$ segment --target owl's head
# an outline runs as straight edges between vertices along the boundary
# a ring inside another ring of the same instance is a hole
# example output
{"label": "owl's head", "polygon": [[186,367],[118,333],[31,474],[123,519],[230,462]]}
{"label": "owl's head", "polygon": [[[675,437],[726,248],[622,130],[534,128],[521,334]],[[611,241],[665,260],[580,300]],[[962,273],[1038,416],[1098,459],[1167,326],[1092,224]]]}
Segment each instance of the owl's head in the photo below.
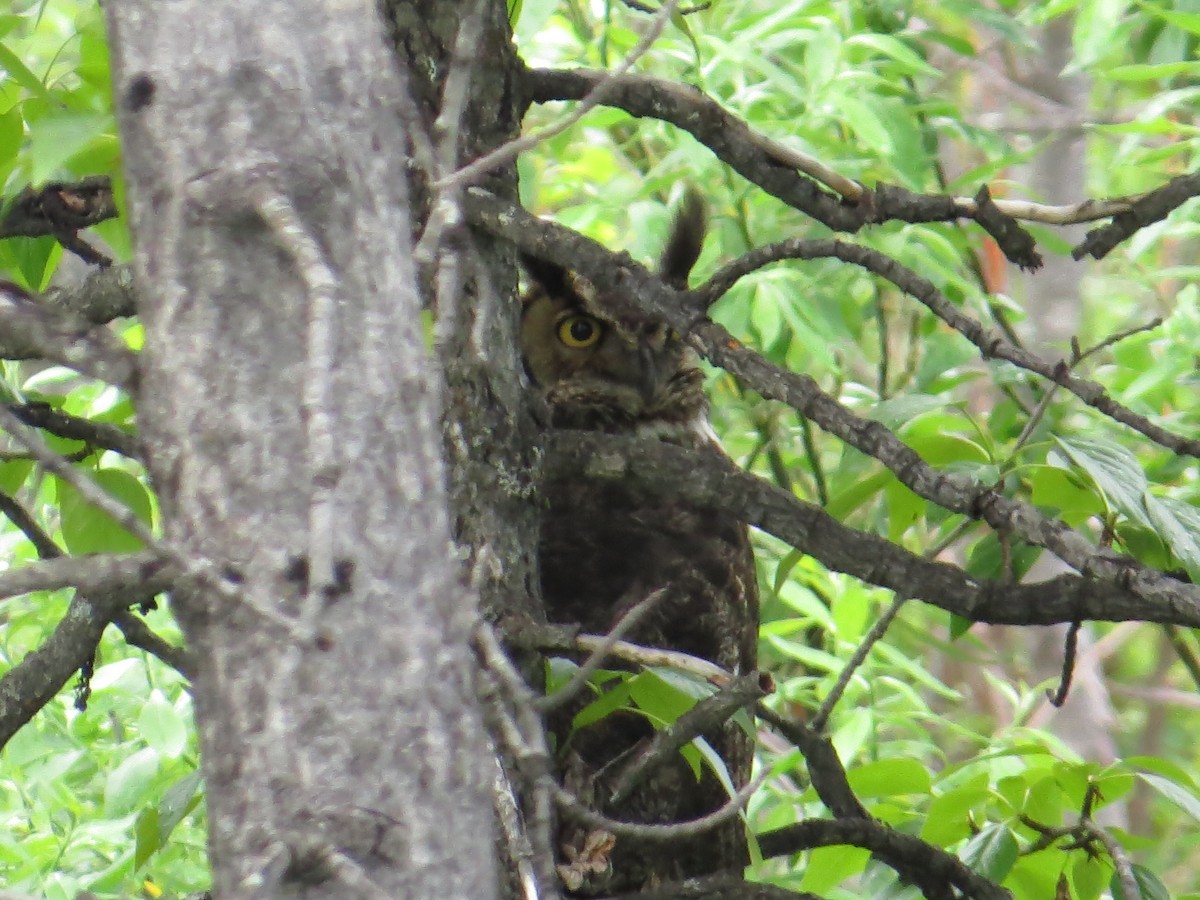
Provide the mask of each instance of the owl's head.
{"label": "owl's head", "polygon": [[[627,297],[601,293],[589,281],[569,270],[527,255],[521,259],[533,285],[524,298],[520,337],[527,373],[546,398],[555,427],[613,430],[655,430],[662,436],[677,425],[696,430],[706,419],[707,408],[695,352],[666,324],[643,314]],[[697,195],[690,192],[676,215],[658,269],[666,283],[679,288],[686,287],[688,275],[700,253],[705,226],[704,206]]]}

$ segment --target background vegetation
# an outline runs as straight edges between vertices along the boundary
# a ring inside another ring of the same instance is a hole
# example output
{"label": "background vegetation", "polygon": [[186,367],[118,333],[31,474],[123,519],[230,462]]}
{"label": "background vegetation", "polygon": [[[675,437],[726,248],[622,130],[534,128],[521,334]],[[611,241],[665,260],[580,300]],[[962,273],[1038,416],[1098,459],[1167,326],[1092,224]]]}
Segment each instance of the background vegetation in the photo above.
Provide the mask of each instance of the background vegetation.
{"label": "background vegetation", "polygon": [[[1036,186],[1039,160],[1073,140],[1071,201],[1147,191],[1196,166],[1199,10],[1190,0],[1006,3],[714,1],[707,9],[677,17],[636,69],[699,86],[757,129],[867,185],[884,180],[919,192],[969,194],[986,182],[995,195],[1062,202]],[[1074,696],[1083,717],[1059,723],[1043,690],[1057,686],[1061,638],[1040,649],[1030,634],[961,622],[909,602],[853,678],[829,725],[853,787],[874,816],[955,852],[1022,898],[1102,896],[1114,874],[1107,855],[1041,842],[1091,805],[1138,867],[1145,896],[1200,896],[1198,650],[1194,635],[1152,625],[1095,625],[1080,647]],[[931,464],[996,484],[1141,560],[1195,579],[1200,570],[1196,461],[1152,444],[1010,364],[982,361],[974,347],[888,284],[835,261],[781,263],[744,278],[712,312],[738,338],[897,432]],[[0,761],[0,881],[48,897],[182,894],[206,886],[202,806],[186,679],[108,630],[85,697],[66,691],[8,744]],[[969,313],[1011,331],[1047,358],[1081,356],[1075,371],[1102,383],[1122,402],[1182,435],[1197,435],[1196,207],[1190,202],[1098,263],[1072,263],[1063,229],[1033,226],[1041,249],[1077,274],[1063,283],[1010,273],[980,228],[888,223],[855,236],[918,271]],[[688,135],[663,124],[600,108],[520,159],[524,205],[647,261],[662,244],[672,205],[690,183],[704,192],[713,222],[696,277],[757,245],[827,231],[734,175]],[[52,179],[107,173],[122,185],[104,36],[98,6],[85,0],[14,1],[0,18],[0,170],[5,197]],[[734,460],[862,530],[875,531],[916,551],[958,560],[978,577],[1023,576],[1039,553],[919,499],[878,462],[814,430],[797,414],[744,392],[717,370],[709,378],[716,427]],[[756,535],[763,599],[762,654],[779,687],[770,704],[802,718],[816,708],[892,597]],[[647,17],[617,1],[528,0],[510,4],[521,54],[530,65],[611,67],[638,42]],[[138,542],[18,452],[0,462],[0,491],[19,502],[63,549],[73,553],[131,550]],[[123,393],[45,364],[3,363],[5,395],[133,430],[134,411]],[[835,847],[758,867],[761,878],[834,898],[904,894],[864,850]],[[748,811],[755,830],[782,826],[820,810],[795,750],[764,734],[760,762],[774,772]],[[39,646],[64,613],[69,597],[61,591],[8,600],[0,611],[0,666],[8,667]],[[52,238],[0,240],[0,273],[34,293],[78,273]],[[51,440],[149,522],[156,513],[136,462],[77,441]],[[1061,49],[1075,98],[1063,101],[1030,73]],[[10,566],[37,556],[27,529],[0,522],[0,552]],[[119,261],[129,258],[129,238],[120,219],[94,229]],[[532,110],[526,129],[551,122],[564,111],[554,104]],[[166,610],[149,616],[158,633],[179,640]],[[136,348],[138,325],[120,328]]]}

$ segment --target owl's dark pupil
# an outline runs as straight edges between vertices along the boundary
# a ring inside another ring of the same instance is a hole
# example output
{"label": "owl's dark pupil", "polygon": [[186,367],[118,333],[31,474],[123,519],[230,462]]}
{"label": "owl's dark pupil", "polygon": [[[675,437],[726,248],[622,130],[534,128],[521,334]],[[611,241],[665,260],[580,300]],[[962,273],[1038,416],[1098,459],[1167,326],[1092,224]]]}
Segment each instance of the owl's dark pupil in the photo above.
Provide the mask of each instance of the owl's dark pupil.
{"label": "owl's dark pupil", "polygon": [[592,323],[586,319],[578,318],[570,323],[569,328],[569,332],[572,339],[579,343],[583,343],[589,340],[593,335],[594,331],[594,327]]}

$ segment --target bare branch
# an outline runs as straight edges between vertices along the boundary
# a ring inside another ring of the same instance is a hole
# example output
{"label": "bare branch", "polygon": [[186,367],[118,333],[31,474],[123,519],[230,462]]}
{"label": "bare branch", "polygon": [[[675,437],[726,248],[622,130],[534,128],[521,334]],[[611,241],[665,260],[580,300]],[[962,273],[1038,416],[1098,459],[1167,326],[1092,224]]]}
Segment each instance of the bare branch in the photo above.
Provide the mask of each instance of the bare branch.
{"label": "bare branch", "polygon": [[44,559],[0,572],[0,598],[9,598],[34,591],[53,590],[72,587],[84,592],[126,592],[152,595],[168,590],[179,571],[151,550],[136,553],[73,557],[41,553]]}
{"label": "bare branch", "polygon": [[33,545],[42,559],[54,558],[62,555],[62,551],[45,530],[40,526],[29,512],[14,498],[0,491],[0,510],[25,536]]}
{"label": "bare branch", "polygon": [[118,613],[113,619],[113,624],[123,633],[126,643],[147,652],[189,679],[193,679],[194,667],[190,657],[186,650],[171,644],[158,635],[143,621],[132,612],[126,610]]}
{"label": "bare branch", "polygon": [[91,447],[111,450],[132,459],[141,460],[142,450],[137,437],[114,425],[73,416],[45,403],[10,404],[9,410],[26,424],[49,432],[59,437],[82,441]]}
{"label": "bare branch", "polygon": [[[1081,618],[1118,621],[1139,620],[1200,626],[1200,588],[1168,577],[1128,560],[1110,580],[1066,574],[1033,585],[978,580],[951,564],[923,558],[879,536],[850,529],[817,506],[805,502],[740,469],[720,454],[691,450],[651,439],[639,440],[582,432],[563,432],[551,436],[547,443],[545,477],[583,477],[624,482],[653,496],[680,498],[699,508],[725,510],[800,549],[828,568],[924,601],[971,620],[999,624],[1052,624]],[[1124,581],[1125,574],[1134,582],[1155,583],[1155,591],[1144,596]]]}
{"label": "bare branch", "polygon": [[819,896],[805,892],[795,892],[770,884],[745,881],[740,874],[719,873],[711,876],[688,879],[682,882],[665,882],[638,892],[617,895],[607,900],[823,900]]}
{"label": "bare branch", "polygon": [[1110,224],[1089,232],[1081,243],[1072,250],[1072,256],[1077,260],[1089,255],[1100,260],[1120,243],[1144,227],[1166,218],[1169,213],[1188,200],[1200,194],[1200,171],[1176,177],[1162,187],[1139,198],[1128,209],[1116,215]]}
{"label": "bare branch", "polygon": [[[643,3],[638,0],[620,0],[624,5],[633,10],[650,14],[657,13],[662,7],[656,8]],[[712,4],[711,0],[704,2],[688,7],[682,7],[678,10],[678,14],[682,16],[686,16],[701,12],[711,8]]]}
{"label": "bare branch", "polygon": [[113,498],[48,446],[38,432],[26,425],[5,407],[0,406],[0,425],[15,439],[24,446],[50,471],[74,487],[86,501],[101,510],[160,557],[178,567],[179,577],[193,579],[227,601],[245,604],[265,619],[281,627],[296,640],[307,644],[313,637],[298,623],[273,607],[237,590],[233,583],[208,560],[192,558],[153,534],[148,525],[127,507]]}
{"label": "bare branch", "polygon": [[659,589],[632,606],[603,638],[599,646],[592,651],[587,659],[575,672],[567,683],[550,695],[538,699],[534,706],[543,714],[558,708],[571,699],[586,682],[591,675],[602,665],[615,645],[651,612],[668,593],[668,589]]}
{"label": "bare branch", "polygon": [[0,356],[12,359],[41,358],[62,364],[88,375],[132,391],[136,389],[137,366],[136,355],[115,335],[103,328],[93,327],[78,318],[41,303],[11,283],[5,283],[0,291],[0,333],[3,337],[0,347]]}
{"label": "bare branch", "polygon": [[708,305],[714,302],[745,274],[779,260],[833,258],[856,265],[885,279],[926,306],[933,313],[973,343],[985,359],[998,358],[1041,376],[1071,392],[1089,406],[1175,452],[1200,457],[1200,440],[1177,434],[1154,423],[1111,398],[1101,384],[1071,375],[1069,366],[1062,360],[1050,363],[1015,345],[963,312],[922,276],[879,251],[838,240],[791,239],[754,249],[724,266],[696,291]]}
{"label": "bare branch", "polygon": [[774,727],[786,738],[800,750],[805,759],[813,786],[822,802],[837,818],[850,819],[872,819],[850,787],[845,769],[831,740],[828,736],[815,731],[803,723],[787,718],[761,703],[756,708],[757,716]]}
{"label": "bare branch", "polygon": [[850,682],[854,673],[865,661],[871,649],[883,636],[909,597],[899,593],[859,644],[851,658],[847,661],[834,684],[812,720],[811,728],[818,733],[823,732],[831,714]]}
{"label": "bare branch", "polygon": [[[601,103],[624,110],[636,117],[647,117],[666,121],[693,135],[731,168],[762,189],[837,231],[854,232],[867,224],[889,218],[911,221],[951,221],[959,217],[975,218],[981,208],[976,198],[910,194],[896,189],[872,196],[871,189],[837,172],[819,160],[755,130],[698,89],[673,81],[635,74],[626,74],[612,81]],[[1088,200],[1067,206],[1047,206],[1026,201],[994,200],[995,210],[1011,218],[1060,225],[1103,219],[1130,209],[1132,200],[1123,198],[1110,200]],[[532,101],[580,100],[611,74],[605,70],[577,69],[532,69],[526,74]],[[817,184],[837,193],[837,197],[820,191]]]}
{"label": "bare branch", "polygon": [[600,828],[620,837],[625,837],[644,842],[668,843],[690,838],[714,829],[736,817],[749,799],[771,773],[764,772],[731,797],[729,801],[713,812],[701,817],[686,822],[667,824],[646,824],[618,821],[595,812],[547,776],[543,776],[551,786],[554,800],[565,817],[593,828]]}
{"label": "bare branch", "polygon": [[0,678],[0,748],[59,692],[74,673],[92,659],[104,630],[117,613],[138,599],[122,591],[108,593],[76,594],[63,618],[44,642]]}
{"label": "bare branch", "polygon": [[911,868],[922,868],[929,878],[953,885],[965,896],[979,900],[1011,900],[1012,896],[1008,891],[979,876],[957,857],[914,836],[901,833],[875,820],[842,818],[838,819],[808,819],[758,836],[758,843],[764,859],[798,853],[803,850],[836,845],[856,846],[871,850],[877,858],[901,872]]}
{"label": "bare branch", "polygon": [[117,217],[118,212],[113,195],[111,181],[107,176],[90,176],[75,182],[51,182],[37,189],[27,187],[9,203],[0,223],[0,238],[21,236],[34,237],[52,235],[67,249],[75,253],[87,262],[106,266],[111,265],[111,260],[78,237],[77,230]]}
{"label": "bare branch", "polygon": [[757,702],[767,693],[766,684],[770,679],[757,672],[735,678],[712,695],[703,699],[667,727],[657,731],[652,739],[623,767],[612,788],[611,803],[621,803],[644,777],[656,767],[674,756],[681,748],[700,735],[719,726],[740,710]]}
{"label": "bare branch", "polygon": [[[857,449],[885,464],[912,492],[946,509],[983,521],[999,532],[1011,532],[1029,543],[1049,549],[1067,564],[1088,577],[1110,583],[1125,600],[1116,602],[1111,611],[1136,597],[1148,602],[1144,610],[1134,600],[1127,608],[1130,618],[1141,618],[1148,611],[1162,622],[1195,617],[1200,591],[1106,548],[1097,548],[1088,538],[1023,501],[1006,498],[991,487],[962,474],[937,472],[882,424],[858,416],[824,392],[813,378],[775,366],[734,339],[722,326],[698,317],[691,293],[672,290],[624,254],[613,254],[595,242],[557,224],[536,219],[516,205],[502,201],[474,187],[464,195],[464,209],[475,224],[529,252],[578,271],[600,289],[631,298],[648,314],[660,318],[685,335],[703,355],[767,398],[783,402]],[[977,584],[961,586],[975,594]],[[1085,607],[1091,605],[1085,598],[1075,595]],[[1071,621],[1082,616],[1074,615],[1057,621]],[[883,572],[878,577],[896,580]]]}

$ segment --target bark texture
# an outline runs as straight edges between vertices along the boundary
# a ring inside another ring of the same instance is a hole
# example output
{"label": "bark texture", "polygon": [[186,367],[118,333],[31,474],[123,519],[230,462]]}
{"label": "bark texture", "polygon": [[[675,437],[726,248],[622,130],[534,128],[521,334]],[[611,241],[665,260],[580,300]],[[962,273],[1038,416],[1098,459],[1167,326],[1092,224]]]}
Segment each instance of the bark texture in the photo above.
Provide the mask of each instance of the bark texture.
{"label": "bark texture", "polygon": [[440,385],[422,338],[411,239],[397,72],[376,10],[367,2],[187,0],[171,3],[132,0],[107,5],[146,337],[139,416],[168,539],[204,572],[209,560],[228,588],[218,591],[211,573],[172,600],[196,659],[195,698],[207,785],[214,886],[217,896],[367,896],[367,878],[382,897],[487,897],[495,894],[487,781],[490,769],[470,683],[467,638],[474,600],[455,575],[439,439]]}
{"label": "bark texture", "polygon": [[[446,383],[445,446],[449,468],[454,537],[462,548],[485,615],[493,620],[514,614],[544,619],[538,600],[536,557],[538,507],[534,500],[537,430],[529,411],[516,339],[519,309],[515,252],[511,245],[482,232],[466,232],[460,226],[447,229],[441,250],[440,290],[428,284],[427,306],[436,306],[436,343]],[[423,126],[435,144],[444,139],[446,126],[457,123],[458,141],[436,155],[441,176],[516,136],[528,102],[523,80],[524,68],[514,53],[504,0],[382,0],[385,21]],[[516,165],[506,164],[488,175],[480,185],[500,197],[517,199]],[[429,173],[410,167],[414,217],[423,226],[430,209]],[[450,71],[467,75],[465,94],[448,97],[449,111],[438,124]],[[460,30],[475,37],[459,45]],[[445,278],[459,280],[447,292]]]}

